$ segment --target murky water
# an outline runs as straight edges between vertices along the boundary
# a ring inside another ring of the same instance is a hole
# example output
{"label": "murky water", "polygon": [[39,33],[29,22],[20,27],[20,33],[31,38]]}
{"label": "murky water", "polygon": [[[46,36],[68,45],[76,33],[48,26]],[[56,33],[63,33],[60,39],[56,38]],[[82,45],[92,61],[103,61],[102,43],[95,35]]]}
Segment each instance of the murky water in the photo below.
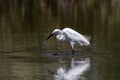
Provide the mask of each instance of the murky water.
{"label": "murky water", "polygon": [[[2,0],[0,3],[0,10],[1,8],[0,17],[0,73],[0,80],[63,80],[67,80],[65,76],[70,77],[73,75],[72,73],[78,72],[77,76],[72,80],[120,80],[120,67],[119,63],[120,59],[120,31],[119,33],[120,27],[120,1],[118,0],[101,0],[103,1],[97,0],[58,0],[54,1],[44,0],[16,0],[10,1],[6,0]],[[45,46],[44,42],[47,36],[51,33],[53,29],[58,28],[62,29],[66,27],[70,27],[82,34],[89,35],[91,36],[91,45],[87,47],[83,47],[75,46],[75,57],[74,55],[75,61],[79,62],[86,61],[86,58],[90,58],[88,64],[73,64],[76,66],[73,68],[71,68],[71,51],[69,43],[65,42],[61,42],[57,41],[54,37],[49,40]],[[61,76],[61,74],[65,74],[61,77],[57,78],[54,76]],[[88,70],[88,65],[90,65]]]}

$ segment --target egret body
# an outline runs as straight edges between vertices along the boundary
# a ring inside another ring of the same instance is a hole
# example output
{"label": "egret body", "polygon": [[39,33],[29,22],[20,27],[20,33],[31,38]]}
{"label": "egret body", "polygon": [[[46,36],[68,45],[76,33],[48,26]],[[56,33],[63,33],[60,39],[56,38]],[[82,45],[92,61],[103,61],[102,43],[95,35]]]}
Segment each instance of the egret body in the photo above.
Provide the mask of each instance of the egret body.
{"label": "egret body", "polygon": [[61,41],[68,41],[69,42],[71,46],[72,52],[74,55],[74,51],[73,48],[74,50],[74,45],[77,44],[79,44],[81,46],[86,46],[90,45],[89,39],[90,40],[89,38],[81,34],[70,28],[65,28],[61,30],[59,29],[57,29],[53,30],[52,34],[49,36],[48,37],[46,40],[47,40],[54,35],[56,35],[56,38]]}

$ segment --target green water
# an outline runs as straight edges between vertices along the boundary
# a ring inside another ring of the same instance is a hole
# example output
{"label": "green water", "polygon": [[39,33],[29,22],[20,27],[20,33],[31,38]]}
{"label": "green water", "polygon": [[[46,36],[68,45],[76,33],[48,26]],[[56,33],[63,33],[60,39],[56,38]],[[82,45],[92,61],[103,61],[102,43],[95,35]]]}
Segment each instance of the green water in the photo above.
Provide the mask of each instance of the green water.
{"label": "green water", "polygon": [[[91,61],[91,66],[90,71],[85,75],[89,75],[90,76],[85,78],[88,80],[119,80],[120,72],[120,67],[119,63],[120,59],[120,31],[119,33],[120,27],[120,15],[119,17],[120,11],[120,1],[118,0],[105,0],[101,1],[93,0],[65,0],[67,1],[61,0],[50,1],[48,0],[14,0],[10,1],[6,0],[1,0],[0,3],[0,11],[1,9],[0,16],[0,80],[53,80],[53,74],[50,73],[50,71],[55,73],[57,68],[61,65],[59,62],[59,58],[53,56],[52,58],[44,56],[43,54],[66,53],[71,53],[71,51],[68,43],[64,42],[60,42],[55,39],[55,37],[50,39],[45,47],[43,44],[44,42],[47,37],[52,31],[53,29],[58,28],[62,29],[66,27],[70,27],[79,32],[82,34],[90,35],[91,37],[91,45],[88,47],[80,47],[76,46],[75,49],[77,56],[75,56],[77,59],[87,57],[89,56]],[[71,56],[65,56],[67,57],[63,57],[63,61],[65,61],[67,66],[68,62],[69,63]],[[86,55],[81,55],[84,54]]]}

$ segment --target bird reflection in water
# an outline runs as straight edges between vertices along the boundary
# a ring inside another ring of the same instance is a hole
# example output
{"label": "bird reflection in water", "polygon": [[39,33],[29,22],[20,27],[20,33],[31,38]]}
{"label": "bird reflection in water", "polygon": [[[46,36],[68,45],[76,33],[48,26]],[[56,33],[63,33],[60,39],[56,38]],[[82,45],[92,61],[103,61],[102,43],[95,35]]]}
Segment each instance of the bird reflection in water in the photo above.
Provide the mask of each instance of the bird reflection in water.
{"label": "bird reflection in water", "polygon": [[74,61],[74,59],[72,63],[72,60],[68,68],[65,68],[65,66],[59,66],[61,67],[57,68],[57,71],[55,75],[54,73],[54,80],[76,80],[81,79],[82,80],[86,78],[83,76],[82,76],[85,72],[89,70],[90,66],[90,60],[88,57],[86,60],[82,61]]}

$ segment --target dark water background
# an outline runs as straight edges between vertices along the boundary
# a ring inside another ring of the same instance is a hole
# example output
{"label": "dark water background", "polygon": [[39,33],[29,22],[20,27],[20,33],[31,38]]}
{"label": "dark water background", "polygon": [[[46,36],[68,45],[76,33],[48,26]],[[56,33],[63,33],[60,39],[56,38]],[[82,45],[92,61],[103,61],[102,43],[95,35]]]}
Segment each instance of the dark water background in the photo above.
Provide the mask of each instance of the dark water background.
{"label": "dark water background", "polygon": [[[88,47],[75,47],[75,51],[77,56],[76,58],[83,58],[87,56],[88,57],[89,56],[91,60],[91,70],[89,74],[88,80],[119,80],[120,74],[120,64],[119,66],[120,60],[120,31],[119,33],[120,27],[120,0],[53,0],[0,0],[0,80],[53,80],[53,75],[49,72],[51,71],[55,72],[57,67],[62,64],[58,64],[59,58],[52,56],[54,57],[49,57],[43,56],[43,54],[66,53],[71,53],[69,46],[70,45],[65,42],[60,42],[55,39],[56,38],[51,38],[46,46],[43,45],[44,41],[48,35],[52,32],[53,29],[58,28],[62,29],[66,27],[69,27],[83,34],[86,34],[91,36],[91,45]],[[62,58],[67,62],[66,65],[70,60],[70,56],[69,56]]]}

